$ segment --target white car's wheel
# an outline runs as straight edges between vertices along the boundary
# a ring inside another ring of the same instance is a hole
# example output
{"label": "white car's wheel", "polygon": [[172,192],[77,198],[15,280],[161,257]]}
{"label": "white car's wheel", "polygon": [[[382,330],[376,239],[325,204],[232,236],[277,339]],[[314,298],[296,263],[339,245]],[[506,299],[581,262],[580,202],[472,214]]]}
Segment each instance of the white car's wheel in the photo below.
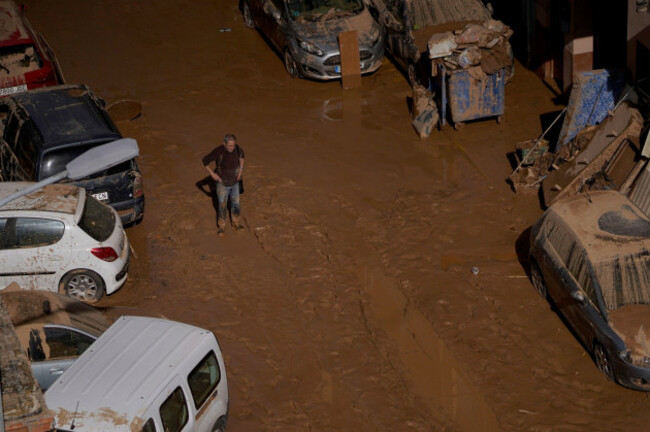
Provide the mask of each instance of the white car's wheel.
{"label": "white car's wheel", "polygon": [[64,294],[72,298],[88,303],[94,303],[100,300],[104,293],[105,287],[103,280],[97,273],[89,270],[73,270],[67,274],[62,280],[60,284],[60,291]]}

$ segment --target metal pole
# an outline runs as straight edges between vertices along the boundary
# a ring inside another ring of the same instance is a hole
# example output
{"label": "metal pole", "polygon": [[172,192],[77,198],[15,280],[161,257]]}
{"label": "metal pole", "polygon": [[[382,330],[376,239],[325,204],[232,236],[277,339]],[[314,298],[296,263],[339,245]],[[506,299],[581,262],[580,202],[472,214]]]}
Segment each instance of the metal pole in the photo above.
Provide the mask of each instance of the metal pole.
{"label": "metal pole", "polygon": [[559,119],[566,111],[568,107],[565,107],[555,119],[547,129],[543,132],[529,151],[516,168],[511,175],[512,176],[517,172],[539,144],[545,135],[555,124]]}

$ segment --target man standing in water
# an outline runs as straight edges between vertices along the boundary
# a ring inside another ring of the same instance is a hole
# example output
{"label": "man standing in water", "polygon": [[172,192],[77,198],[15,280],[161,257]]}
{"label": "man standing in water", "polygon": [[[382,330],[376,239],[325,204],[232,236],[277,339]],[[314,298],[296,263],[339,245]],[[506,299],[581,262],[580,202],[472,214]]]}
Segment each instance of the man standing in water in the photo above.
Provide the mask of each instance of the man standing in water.
{"label": "man standing in water", "polygon": [[[226,134],[223,141],[223,145],[216,148],[202,159],[203,163],[210,175],[216,182],[216,187],[218,202],[217,222],[218,230],[218,234],[224,233],[226,225],[228,200],[230,199],[231,213],[231,223],[235,229],[240,230],[244,228],[240,221],[240,192],[239,185],[244,165],[244,151],[236,144],[236,138],[234,134]],[[217,167],[213,170],[210,165],[213,161]]]}

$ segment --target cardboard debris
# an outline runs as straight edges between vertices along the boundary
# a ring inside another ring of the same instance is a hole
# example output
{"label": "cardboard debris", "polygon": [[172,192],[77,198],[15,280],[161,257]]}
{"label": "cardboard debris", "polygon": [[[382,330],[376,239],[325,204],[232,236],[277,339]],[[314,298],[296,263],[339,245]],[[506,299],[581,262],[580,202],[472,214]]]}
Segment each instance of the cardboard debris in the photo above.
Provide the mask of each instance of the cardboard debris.
{"label": "cardboard debris", "polygon": [[[625,144],[626,140],[638,142],[639,137],[643,124],[643,118],[639,111],[624,102],[602,124],[594,129],[594,133],[584,149],[567,162],[559,166],[558,170],[550,172],[547,178],[542,182],[544,203],[548,206],[558,201],[577,194],[584,186],[589,184],[597,173],[601,172],[618,152],[620,147]],[[556,185],[561,186],[561,191],[558,192],[547,186]],[[612,130],[618,131],[615,137],[610,134]]]}
{"label": "cardboard debris", "polygon": [[362,84],[361,78],[360,61],[358,35],[356,30],[341,32],[338,37],[340,52],[342,87],[346,89],[360,88]]}
{"label": "cardboard debris", "polygon": [[432,59],[449,56],[453,53],[457,46],[453,33],[449,32],[439,33],[432,35],[427,44],[429,53],[429,58]]}
{"label": "cardboard debris", "polygon": [[432,93],[421,85],[415,84],[413,88],[413,120],[412,125],[420,138],[427,138],[433,129],[438,124],[439,118],[438,110],[433,100]]}
{"label": "cardboard debris", "polygon": [[[441,62],[448,70],[467,69],[473,66],[479,65],[485,74],[493,74],[506,67],[512,66],[513,62],[510,47],[508,41],[513,33],[511,29],[500,21],[489,19],[480,24],[476,23],[467,24],[464,28],[453,33],[447,32],[433,34],[428,41],[429,57],[436,62]],[[432,68],[437,70],[437,63]]]}

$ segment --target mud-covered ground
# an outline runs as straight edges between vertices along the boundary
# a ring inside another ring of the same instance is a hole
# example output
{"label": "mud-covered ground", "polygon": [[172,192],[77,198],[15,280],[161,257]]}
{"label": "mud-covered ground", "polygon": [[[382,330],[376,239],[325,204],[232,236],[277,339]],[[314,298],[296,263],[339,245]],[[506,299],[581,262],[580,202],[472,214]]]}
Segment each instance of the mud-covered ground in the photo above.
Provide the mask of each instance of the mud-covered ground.
{"label": "mud-covered ground", "polygon": [[[501,126],[490,120],[468,125],[458,133],[448,126],[420,141],[409,124],[407,99],[411,93],[402,74],[387,60],[376,74],[364,78],[360,91],[343,91],[338,82],[322,83],[290,79],[279,58],[257,32],[244,27],[235,1],[92,1],[27,1],[27,15],[55,49],[68,82],[86,82],[109,103],[124,99],[141,102],[144,111],[139,119],[117,123],[124,134],[139,140],[147,201],[144,223],[127,231],[136,252],[126,286],[99,304],[112,314],[150,314],[190,323],[215,331],[225,356],[230,388],[229,431],[389,431],[583,431],[644,430],[650,419],[648,395],[609,383],[548,304],[537,295],[526,277],[526,230],[542,212],[535,196],[514,196],[504,180],[512,170],[506,156],[516,142],[534,138],[541,132],[540,115],[561,109],[539,80],[521,67],[506,91],[505,119]],[[242,201],[246,230],[217,236],[213,203],[196,185],[208,176],[200,161],[229,132],[235,133],[246,152],[245,191]]]}

